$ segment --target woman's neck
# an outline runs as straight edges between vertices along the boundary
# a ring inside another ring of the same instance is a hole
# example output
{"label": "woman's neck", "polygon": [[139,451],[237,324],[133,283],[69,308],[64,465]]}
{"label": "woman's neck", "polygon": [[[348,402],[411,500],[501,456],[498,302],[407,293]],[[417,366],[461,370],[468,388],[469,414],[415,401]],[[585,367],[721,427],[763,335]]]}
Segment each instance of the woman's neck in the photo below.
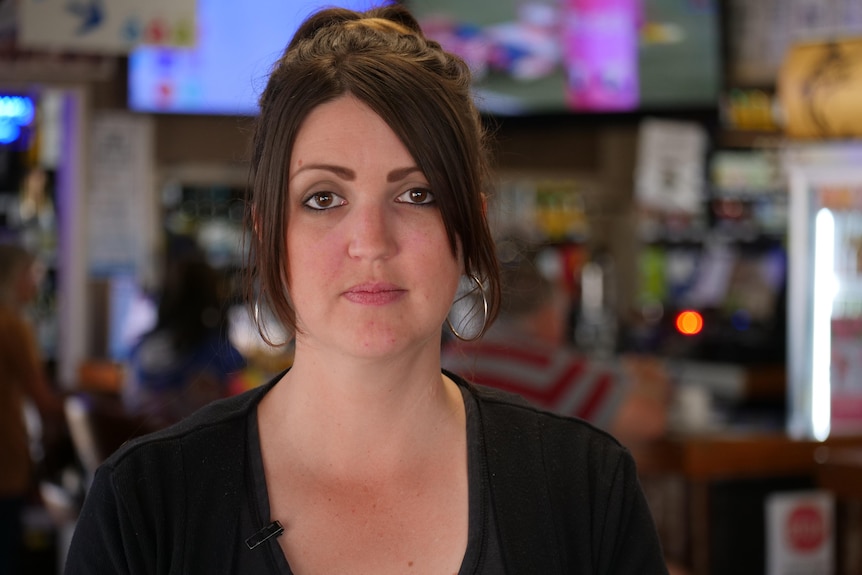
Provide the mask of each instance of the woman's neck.
{"label": "woman's neck", "polygon": [[463,401],[456,384],[441,374],[439,352],[418,354],[411,358],[383,361],[357,360],[328,361],[298,349],[294,366],[265,398],[259,413],[262,425],[275,435],[282,448],[301,458],[308,457],[310,464],[326,465],[336,473],[340,467],[353,473],[362,473],[362,468],[376,474],[408,462],[410,456],[417,455],[436,440],[463,430],[465,420]]}

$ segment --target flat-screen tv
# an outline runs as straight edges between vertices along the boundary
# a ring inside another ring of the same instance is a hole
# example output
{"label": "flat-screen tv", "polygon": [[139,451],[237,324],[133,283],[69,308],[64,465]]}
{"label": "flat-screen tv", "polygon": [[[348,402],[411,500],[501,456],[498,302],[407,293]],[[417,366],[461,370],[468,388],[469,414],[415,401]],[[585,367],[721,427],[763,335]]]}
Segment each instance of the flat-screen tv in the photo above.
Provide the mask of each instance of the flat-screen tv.
{"label": "flat-screen tv", "polygon": [[428,34],[465,59],[473,69],[477,102],[484,112],[507,116],[568,113],[603,113],[711,109],[717,105],[720,88],[720,11],[717,0],[405,0]]}
{"label": "flat-screen tv", "polygon": [[299,25],[310,13],[324,6],[339,6],[360,10],[388,2],[384,0],[197,0],[197,42],[194,48],[139,47],[130,53],[128,61],[128,107],[136,112],[229,115],[253,115],[257,113],[257,100],[272,65],[281,54]]}
{"label": "flat-screen tv", "polygon": [[[472,67],[476,100],[481,110],[492,115],[515,116],[569,113],[606,113],[710,109],[716,107],[720,86],[720,22],[718,0],[401,0],[419,19],[427,34],[464,58]],[[253,115],[257,112],[257,99],[269,71],[302,20],[318,7],[336,5],[362,10],[386,0],[198,0],[198,42],[194,48],[139,47],[129,55],[129,108],[136,111],[158,113]]]}

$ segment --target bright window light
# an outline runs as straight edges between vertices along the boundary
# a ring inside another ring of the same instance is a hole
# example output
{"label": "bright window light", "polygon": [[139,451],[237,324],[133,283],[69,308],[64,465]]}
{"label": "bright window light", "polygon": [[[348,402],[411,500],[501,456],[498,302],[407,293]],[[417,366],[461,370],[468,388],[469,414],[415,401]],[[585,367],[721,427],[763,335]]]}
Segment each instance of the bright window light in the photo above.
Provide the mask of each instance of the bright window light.
{"label": "bright window light", "polygon": [[812,336],[812,423],[814,438],[820,441],[824,440],[829,436],[831,413],[831,381],[830,377],[831,361],[831,326],[833,302],[836,292],[837,281],[834,270],[835,232],[835,221],[832,213],[829,209],[823,208],[818,211],[815,222],[814,269]]}

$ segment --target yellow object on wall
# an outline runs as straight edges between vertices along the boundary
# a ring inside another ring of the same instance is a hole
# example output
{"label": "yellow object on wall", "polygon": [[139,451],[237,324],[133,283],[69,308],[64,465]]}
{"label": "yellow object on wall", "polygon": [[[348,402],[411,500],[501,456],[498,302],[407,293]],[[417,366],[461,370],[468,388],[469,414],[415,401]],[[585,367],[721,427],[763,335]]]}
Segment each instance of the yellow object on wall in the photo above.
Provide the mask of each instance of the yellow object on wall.
{"label": "yellow object on wall", "polygon": [[790,138],[849,138],[862,137],[862,38],[850,38],[827,42],[811,42],[792,46],[788,52],[779,74],[777,85],[785,132]]}

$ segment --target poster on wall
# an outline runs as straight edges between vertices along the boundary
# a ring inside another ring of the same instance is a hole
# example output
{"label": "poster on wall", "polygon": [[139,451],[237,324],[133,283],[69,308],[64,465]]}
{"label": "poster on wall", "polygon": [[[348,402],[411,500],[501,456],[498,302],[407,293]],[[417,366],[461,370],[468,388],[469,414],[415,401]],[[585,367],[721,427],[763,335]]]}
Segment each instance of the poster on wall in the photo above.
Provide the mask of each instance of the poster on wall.
{"label": "poster on wall", "polygon": [[106,276],[133,272],[144,267],[155,224],[155,203],[151,175],[154,171],[153,128],[151,119],[144,116],[115,112],[103,112],[94,118],[91,127],[91,149],[90,162],[91,184],[87,194],[89,272],[95,276]]}
{"label": "poster on wall", "polygon": [[833,495],[827,491],[813,490],[811,491],[777,492],[767,497],[765,504],[767,549],[766,560],[766,575],[818,575],[835,572],[834,542],[835,504]]}
{"label": "poster on wall", "polygon": [[695,214],[702,211],[705,189],[704,166],[707,143],[707,135],[705,129],[697,123],[653,118],[648,118],[641,123],[638,140],[635,191],[637,203],[643,207],[661,212]]}
{"label": "poster on wall", "polygon": [[122,54],[141,44],[188,47],[195,45],[195,0],[62,0],[22,0],[18,5],[18,44],[25,48]]}
{"label": "poster on wall", "polygon": [[820,210],[829,210],[832,219],[833,283],[832,315],[828,334],[831,345],[829,377],[831,395],[830,408],[830,432],[839,436],[862,433],[862,380],[858,377],[862,370],[862,277],[862,182],[847,182],[823,184],[813,188],[814,200]]}

